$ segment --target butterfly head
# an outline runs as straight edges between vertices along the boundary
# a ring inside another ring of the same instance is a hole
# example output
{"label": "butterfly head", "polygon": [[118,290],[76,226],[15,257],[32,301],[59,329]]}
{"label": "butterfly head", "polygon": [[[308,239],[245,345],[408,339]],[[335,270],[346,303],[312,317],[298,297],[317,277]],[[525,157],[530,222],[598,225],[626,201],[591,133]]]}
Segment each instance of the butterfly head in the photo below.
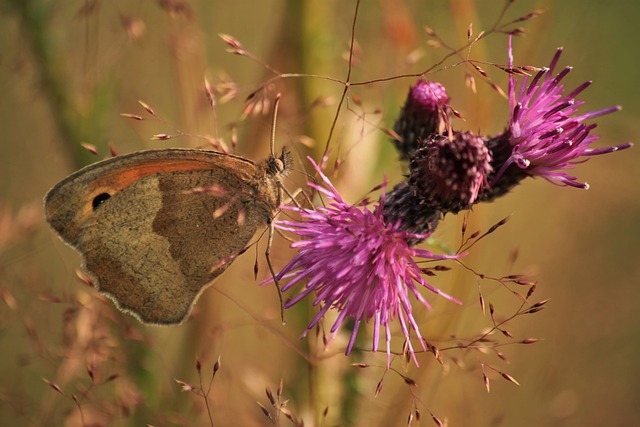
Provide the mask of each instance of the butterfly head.
{"label": "butterfly head", "polygon": [[280,156],[271,155],[268,160],[267,170],[269,175],[280,179],[286,177],[289,173],[293,165],[293,158],[291,154],[284,146],[280,155]]}

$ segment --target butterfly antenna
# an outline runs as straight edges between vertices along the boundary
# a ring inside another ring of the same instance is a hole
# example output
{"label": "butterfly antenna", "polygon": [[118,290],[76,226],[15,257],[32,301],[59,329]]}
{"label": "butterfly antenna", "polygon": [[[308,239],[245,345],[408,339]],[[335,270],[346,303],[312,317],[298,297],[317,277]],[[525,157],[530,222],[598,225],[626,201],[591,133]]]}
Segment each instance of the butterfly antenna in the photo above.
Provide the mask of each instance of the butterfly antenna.
{"label": "butterfly antenna", "polygon": [[281,95],[279,92],[276,96],[274,104],[272,122],[271,132],[270,139],[270,152],[272,157],[275,157],[275,140],[276,126],[278,110],[279,105],[281,97]]}

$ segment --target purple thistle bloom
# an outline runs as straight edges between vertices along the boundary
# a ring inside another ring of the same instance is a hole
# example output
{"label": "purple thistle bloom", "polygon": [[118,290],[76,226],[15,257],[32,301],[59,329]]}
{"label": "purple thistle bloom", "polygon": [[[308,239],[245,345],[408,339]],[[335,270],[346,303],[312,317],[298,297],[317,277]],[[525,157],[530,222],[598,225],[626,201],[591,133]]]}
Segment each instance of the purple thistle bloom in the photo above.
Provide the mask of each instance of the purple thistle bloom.
{"label": "purple thistle bloom", "polygon": [[426,204],[444,212],[451,212],[456,213],[461,210],[470,208],[476,200],[480,192],[488,183],[487,176],[492,170],[491,162],[492,158],[486,145],[485,138],[468,132],[455,132],[447,136],[433,134],[429,139],[419,141],[418,147],[410,163],[410,176],[409,183],[415,190],[416,195]]}
{"label": "purple thistle bloom", "polygon": [[400,138],[393,141],[402,159],[406,160],[412,157],[420,139],[424,139],[435,133],[441,133],[445,130],[450,114],[449,99],[442,84],[421,78],[410,89],[399,117],[394,125],[394,130]]}
{"label": "purple thistle bloom", "polygon": [[[571,71],[571,67],[566,68],[554,77],[552,76],[563,49],[558,49],[548,68],[543,69],[532,78],[526,77],[517,85],[514,75],[510,75],[508,92],[511,115],[506,133],[496,140],[503,140],[510,145],[510,154],[504,163],[500,165],[492,183],[496,183],[512,164],[524,171],[530,176],[540,176],[555,184],[588,189],[588,184],[577,181],[577,177],[569,175],[565,170],[571,169],[577,164],[587,161],[589,156],[604,154],[631,147],[631,142],[611,147],[593,149],[589,147],[600,137],[590,133],[597,125],[584,123],[588,120],[620,110],[620,106],[615,106],[578,115],[577,110],[585,102],[574,99],[590,85],[590,81],[584,83],[568,94],[564,94],[564,87],[560,82]],[[509,45],[509,67],[513,67],[513,52],[510,38]]]}
{"label": "purple thistle bloom", "polygon": [[278,274],[278,279],[291,279],[282,287],[283,292],[306,280],[304,288],[292,299],[286,302],[285,307],[289,308],[310,294],[315,293],[314,305],[321,307],[303,335],[316,326],[329,309],[336,309],[340,313],[330,330],[332,340],[347,318],[354,320],[354,326],[346,351],[346,355],[352,351],[361,322],[373,320],[374,329],[372,350],[377,352],[381,326],[385,328],[386,351],[388,364],[391,360],[390,340],[391,336],[390,324],[397,316],[402,332],[406,339],[408,351],[418,365],[411,342],[411,329],[413,329],[422,349],[427,350],[412,312],[410,294],[426,307],[431,307],[419,290],[420,286],[453,302],[460,302],[428,283],[423,276],[427,270],[419,266],[417,262],[458,258],[463,255],[436,255],[426,250],[410,247],[406,240],[414,238],[422,239],[428,236],[414,234],[400,229],[400,222],[388,223],[384,220],[383,212],[385,200],[384,186],[380,202],[371,209],[365,204],[359,207],[346,203],[317,165],[310,159],[327,188],[311,183],[307,184],[328,198],[329,205],[312,210],[293,207],[282,207],[300,214],[302,221],[277,221],[275,225],[278,229],[294,233],[304,238],[290,245],[299,252]]}

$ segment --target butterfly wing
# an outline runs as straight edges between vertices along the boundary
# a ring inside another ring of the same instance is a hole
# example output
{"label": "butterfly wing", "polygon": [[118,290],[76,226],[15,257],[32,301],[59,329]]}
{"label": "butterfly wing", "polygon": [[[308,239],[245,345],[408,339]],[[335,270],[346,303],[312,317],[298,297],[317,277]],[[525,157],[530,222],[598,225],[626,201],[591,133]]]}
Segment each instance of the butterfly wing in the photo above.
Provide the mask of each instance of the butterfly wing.
{"label": "butterfly wing", "polygon": [[269,201],[259,200],[254,187],[262,172],[254,163],[241,158],[208,151],[175,149],[143,151],[99,162],[75,173],[52,189],[45,199],[46,219],[65,241],[80,251],[84,258],[84,267],[93,277],[99,290],[113,299],[121,309],[130,312],[146,323],[178,324],[187,317],[194,302],[205,287],[228,266],[233,259],[247,244],[260,226],[270,219]]}

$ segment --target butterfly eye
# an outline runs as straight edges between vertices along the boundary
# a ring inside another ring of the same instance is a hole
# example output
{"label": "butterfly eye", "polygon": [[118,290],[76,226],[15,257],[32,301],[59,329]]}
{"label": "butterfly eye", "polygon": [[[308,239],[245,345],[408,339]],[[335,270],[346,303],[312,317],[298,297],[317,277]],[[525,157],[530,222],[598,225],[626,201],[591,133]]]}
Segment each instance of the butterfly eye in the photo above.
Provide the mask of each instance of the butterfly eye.
{"label": "butterfly eye", "polygon": [[103,203],[108,200],[111,196],[110,194],[106,193],[101,193],[97,195],[96,195],[92,201],[92,207],[94,211]]}
{"label": "butterfly eye", "polygon": [[285,168],[283,161],[281,159],[275,158],[273,161],[277,172],[282,172]]}

